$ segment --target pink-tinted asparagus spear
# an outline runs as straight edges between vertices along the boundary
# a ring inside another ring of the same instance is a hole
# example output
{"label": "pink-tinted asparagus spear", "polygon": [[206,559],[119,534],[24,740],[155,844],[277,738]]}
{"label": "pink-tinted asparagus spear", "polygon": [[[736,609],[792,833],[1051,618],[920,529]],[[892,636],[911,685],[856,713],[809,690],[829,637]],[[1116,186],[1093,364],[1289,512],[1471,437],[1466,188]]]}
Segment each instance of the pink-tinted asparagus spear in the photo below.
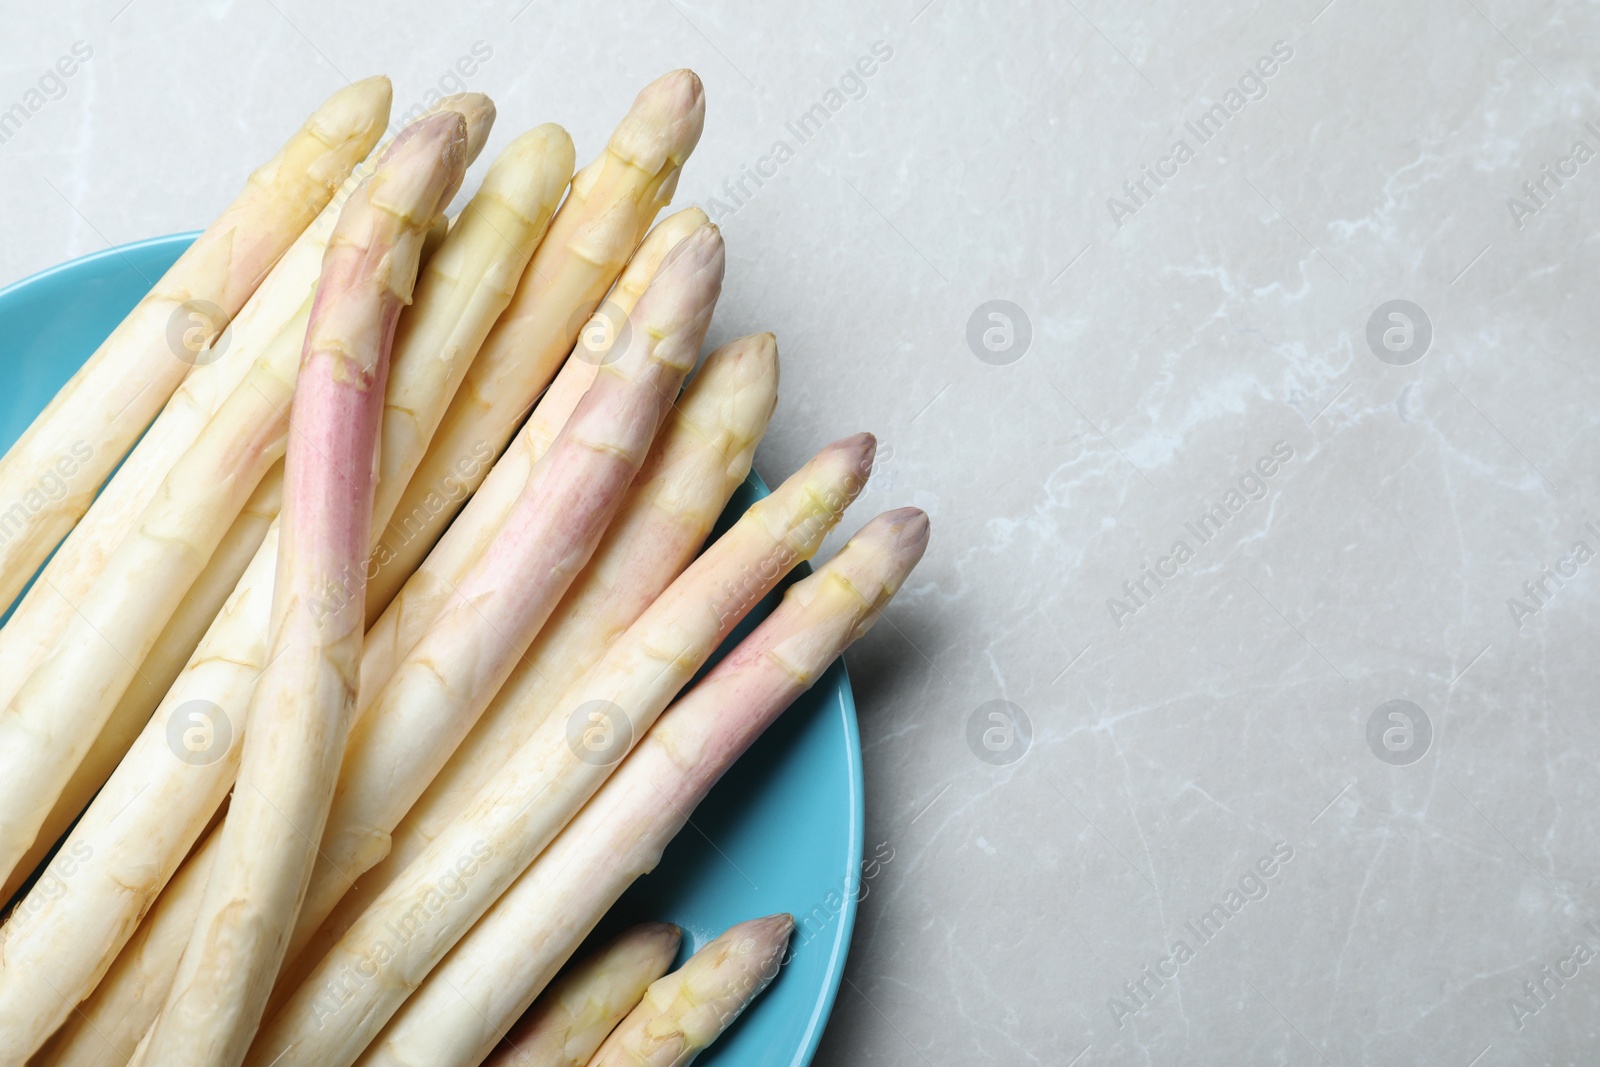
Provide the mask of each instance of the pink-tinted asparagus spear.
{"label": "pink-tinted asparagus spear", "polygon": [[[390,87],[386,78],[372,78],[344,87],[322,105],[276,156],[253,173],[245,190],[174,264],[0,460],[0,499],[6,502],[4,538],[0,538],[0,611],[4,610],[60,540],[89,507],[95,492],[188,374],[194,362],[192,353],[174,351],[167,332],[172,321],[184,322],[197,307],[207,343],[223,329],[283,253],[326,204],[345,177],[376,142],[389,109]],[[36,488],[42,476],[71,471],[66,492],[33,510],[20,504],[27,495],[43,498]]]}
{"label": "pink-tinted asparagus spear", "polygon": [[778,373],[775,338],[762,334],[725,345],[710,355],[682,396],[595,555],[473,729],[391,835],[389,855],[348,890],[296,960],[280,973],[279,988],[292,988],[382,890],[446,828],[539,726],[553,701],[599,659],[618,635],[626,631],[692,561],[733,493],[747,477],[752,456],[775,405]]}
{"label": "pink-tinted asparagus spear", "polygon": [[[540,726],[466,807],[461,816],[394,880],[287,997],[251,1053],[264,1064],[283,1054],[279,1067],[341,1061],[354,1056],[427,971],[568,822],[738,622],[791,567],[811,555],[863,485],[873,451],[872,437],[865,434],[836,443],[749,511],[681,575],[584,676],[553,701]],[[371,949],[397,921],[415,927],[368,980],[348,990],[344,977],[352,967],[370,970]],[[450,899],[418,916],[413,905],[443,878],[455,879],[463,862],[475,872]],[[341,1004],[340,1026],[323,1026],[331,997]]]}
{"label": "pink-tinted asparagus spear", "polygon": [[255,728],[246,741],[240,775],[199,918],[165,1006],[149,1038],[146,1063],[226,1067],[242,1062],[281,961],[331,799],[353,708],[363,626],[365,566],[370,536],[375,451],[390,350],[400,309],[410,299],[426,229],[458,188],[465,164],[466,126],[459,114],[447,113],[416,124],[398,139],[370,181],[346,204],[328,250],[306,337],[289,447],[274,606],[273,654],[253,697]]}
{"label": "pink-tinted asparagus spear", "polygon": [[[359,1061],[362,1067],[467,1067],[479,1063],[632,882],[655,867],[667,845],[728,767],[875,619],[925,551],[929,524],[920,510],[904,509],[874,518],[823,568],[790,588],[781,605],[660,720],[610,780],[417,989]],[[328,1003],[327,1027],[346,1025],[336,1001]]]}
{"label": "pink-tinted asparagus spear", "polygon": [[717,1039],[776,977],[795,922],[791,915],[779,914],[739,923],[706,945],[681,968],[652,984],[642,1001],[612,1033],[590,1061],[588,1067],[684,1067]]}
{"label": "pink-tinted asparagus spear", "polygon": [[[425,556],[487,472],[481,463],[462,476],[458,467],[487,447],[490,456],[498,456],[514,433],[520,417],[555,373],[589,314],[602,299],[659,210],[671,200],[681,166],[698,141],[704,120],[704,94],[699,78],[682,69],[663,76],[644,88],[610,139],[604,154],[573,177],[571,189],[508,307],[491,332],[435,434],[426,455],[401,497],[396,516],[416,523],[403,534],[392,524],[369,589],[369,622],[375,620]],[[439,487],[452,477],[462,484],[465,494],[438,500]]]}
{"label": "pink-tinted asparagus spear", "polygon": [[488,705],[598,544],[697,357],[722,283],[724,252],[721,236],[708,224],[674,249],[634,313],[629,350],[605,367],[536,469],[498,534],[459,586],[454,603],[441,615],[353,729],[310,888],[289,951],[291,959],[337,903],[346,888],[387,853],[389,835]]}
{"label": "pink-tinted asparagus spear", "polygon": [[[577,397],[555,417],[545,415],[548,394],[538,405],[505,454],[501,455],[457,518],[407,579],[379,618],[368,627],[361,674],[363,692],[378,692],[392,675],[400,659],[414,646],[452,597],[455,586],[491,540],[518,497],[536,465],[574,409]],[[606,302],[607,313],[625,322],[670,250],[706,222],[704,213],[691,207],[664,220],[651,231],[629,261]],[[427,536],[429,524],[404,510],[397,512],[374,556],[382,564],[395,541]],[[469,487],[453,480],[451,495],[467,493]],[[479,458],[492,457],[485,443]],[[369,588],[369,606],[378,594]],[[535,263],[528,272],[546,268]],[[591,324],[583,332],[597,333]]]}
{"label": "pink-tinted asparagus spear", "polygon": [[615,1027],[641,1002],[651,984],[666,974],[678,951],[682,932],[672,924],[648,923],[630,928],[600,950],[570,969],[537,1000],[486,1061],[482,1067],[584,1067]]}

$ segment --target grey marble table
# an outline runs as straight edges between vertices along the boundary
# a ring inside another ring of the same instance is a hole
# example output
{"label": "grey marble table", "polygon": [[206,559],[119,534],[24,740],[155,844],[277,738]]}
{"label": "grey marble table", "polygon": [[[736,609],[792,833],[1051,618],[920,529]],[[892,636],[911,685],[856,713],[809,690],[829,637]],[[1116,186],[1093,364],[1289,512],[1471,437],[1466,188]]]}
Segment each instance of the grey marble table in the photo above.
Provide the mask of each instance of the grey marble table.
{"label": "grey marble table", "polygon": [[1600,549],[1597,222],[1600,217],[1600,4],[1546,0],[973,3],[954,0],[761,6],[718,1],[393,3],[380,18],[345,0],[73,0],[9,5],[0,47],[1,281],[116,243],[200,226],[232,196],[243,172],[343,78],[389,72],[399,106],[440,87],[487,90],[501,109],[496,142],[541,121],[562,121],[587,159],[645,80],[690,65],[708,86],[708,130],[677,192],[709,210],[727,233],[731,272],[713,339],[774,329],[784,358],[780,413],[756,463],[769,479],[786,475],[824,442],[865,427],[880,435],[883,458],[858,513],[914,503],[934,516],[933,548],[882,624],[850,657],[862,709],[870,849],[890,857],[869,881],[845,984],[819,1064],[1162,1064],[1497,1065],[1600,1063],[1600,870],[1595,837]]}

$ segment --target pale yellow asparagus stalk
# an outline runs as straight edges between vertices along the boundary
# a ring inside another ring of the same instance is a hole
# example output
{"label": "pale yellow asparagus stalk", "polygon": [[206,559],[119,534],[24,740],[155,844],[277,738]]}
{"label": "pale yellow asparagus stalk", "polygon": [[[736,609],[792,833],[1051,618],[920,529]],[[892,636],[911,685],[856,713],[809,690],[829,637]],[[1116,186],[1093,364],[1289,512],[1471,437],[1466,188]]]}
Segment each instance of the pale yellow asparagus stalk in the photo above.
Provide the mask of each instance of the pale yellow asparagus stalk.
{"label": "pale yellow asparagus stalk", "polygon": [[254,728],[246,739],[239,777],[198,919],[166,1001],[148,1039],[148,1063],[231,1066],[242,1061],[257,1027],[300,902],[332,793],[354,704],[363,625],[365,565],[371,536],[374,464],[390,350],[400,310],[412,298],[421,246],[432,221],[448,204],[465,172],[466,126],[459,114],[447,113],[422,120],[401,134],[368,183],[346,202],[328,250],[305,342],[304,368],[295,393],[295,432],[290,441],[276,583],[271,657],[252,698]]}
{"label": "pale yellow asparagus stalk", "polygon": [[651,984],[642,1001],[610,1035],[589,1063],[588,1067],[685,1067],[716,1040],[777,975],[794,926],[793,917],[785,913],[739,923],[706,945],[681,968]]}
{"label": "pale yellow asparagus stalk", "polygon": [[[257,1041],[250,1062],[265,1064],[282,1054],[281,1067],[351,1061],[435,963],[560,830],[736,624],[791,566],[810,555],[862,486],[874,451],[871,436],[862,434],[829,447],[775,493],[761,501],[689,567],[580,680],[568,687],[527,741],[473,799],[461,816],[394,880],[307,975]],[[419,915],[415,906],[443,869],[455,870],[458,863],[470,864],[474,872],[451,898]],[[367,979],[348,989],[345,978],[353,966],[371,971],[373,945],[394,939],[388,928],[398,921],[409,932]],[[329,997],[340,1003],[337,1024],[329,1025]]]}
{"label": "pale yellow asparagus stalk", "polygon": [[[703,91],[698,77],[686,70],[665,75],[644,89],[612,136],[605,153],[574,177],[569,195],[524,276],[510,307],[500,318],[454,400],[401,502],[369,586],[368,624],[375,621],[487,473],[485,464],[473,465],[471,475],[457,475],[462,465],[486,448],[491,459],[501,453],[522,418],[571,348],[580,327],[608,289],[661,208],[671,199],[682,164],[698,140],[704,117]],[[462,492],[443,496],[439,488],[458,476]]]}
{"label": "pale yellow asparagus stalk", "polygon": [[[435,620],[468,569],[491,540],[525,486],[529,475],[577,403],[564,409],[559,420],[539,417],[542,400],[528,424],[498,460],[460,515],[417,568],[377,622],[370,625],[363,652],[361,692],[376,693],[391,676],[397,664]],[[609,297],[605,314],[626,319],[670,250],[707,220],[704,213],[693,207],[669,217],[653,229],[631,259]],[[413,519],[400,512],[374,553],[382,561],[393,537],[409,537],[424,529]],[[465,496],[466,485],[452,476],[440,496]],[[486,445],[471,458],[486,465],[494,460]],[[592,320],[585,332],[604,329],[603,323]]]}
{"label": "pale yellow asparagus stalk", "polygon": [[[422,269],[415,302],[403,315],[397,331],[385,414],[375,515],[388,516],[468,364],[501,310],[505,307],[570,178],[573,154],[570,139],[560,127],[550,124],[525,133],[499,155],[467,209],[472,214],[439,259]],[[249,505],[196,584],[196,588],[163,632],[51,813],[29,853],[12,874],[10,891],[16,888],[107,779],[199,643],[261,543],[282,494],[264,483],[257,504]],[[480,143],[489,123],[477,117],[469,121],[469,139]],[[304,318],[295,318],[295,332],[303,336]]]}
{"label": "pale yellow asparagus stalk", "polygon": [[193,925],[193,916],[202,895],[221,840],[213,835],[181,866],[90,996],[76,1008],[36,1056],[29,1060],[30,1067],[125,1067],[165,1001]]}
{"label": "pale yellow asparagus stalk", "polygon": [[642,1001],[650,984],[667,973],[681,943],[681,930],[672,924],[646,923],[630,928],[601,949],[571,968],[539,998],[484,1063],[483,1067],[585,1067],[613,1029]]}
{"label": "pale yellow asparagus stalk", "polygon": [[[369,80],[343,88],[318,109],[274,157],[251,175],[245,189],[162,277],[0,460],[0,605],[9,605],[39,566],[89,507],[96,491],[175,391],[192,366],[169,342],[169,323],[185,314],[185,305],[198,306],[222,319],[206,324],[211,331],[221,331],[296,237],[312,221],[350,171],[375,143],[387,118],[389,90],[386,80]],[[57,500],[47,499],[37,490],[41,476],[59,476],[68,488]]]}
{"label": "pale yellow asparagus stalk", "polygon": [[[20,1044],[39,1040],[92,988],[233,784],[253,684],[266,659],[278,539],[275,525],[199,648],[106,786],[70,836],[74,846],[87,846],[95,857],[73,881],[70,892],[42,903],[26,923],[0,926],[0,1051],[15,1033]],[[506,300],[564,185],[561,139],[552,135],[549,154],[531,171],[519,146],[507,149],[484,181],[482,210],[472,209],[443,251],[440,270],[423,276],[396,342],[384,420],[424,427],[443,410],[446,390]],[[382,468],[401,473],[421,456],[422,443],[404,432],[394,434]],[[203,719],[211,733],[202,751],[188,751],[182,743],[188,726]],[[466,115],[469,153],[481,137],[489,112],[480,108]],[[198,906],[198,893],[183,906],[163,907],[164,922],[191,922]],[[143,843],[134,851],[118,844],[125,839]]]}
{"label": "pale yellow asparagus stalk", "polygon": [[276,994],[289,992],[384,887],[438,835],[538,726],[552,701],[601,656],[614,638],[628,628],[693,559],[731,495],[746,478],[756,445],[764,433],[776,399],[778,372],[775,343],[769,334],[727,346],[710,354],[684,394],[596,554],[464,742],[391,835],[390,853],[355,883],[294,963],[284,968]]}
{"label": "pale yellow asparagus stalk", "polygon": [[529,261],[544,238],[573,172],[574,148],[566,131],[556,124],[544,124],[518,137],[496,157],[481,185],[419,277],[417,299],[400,320],[394,348],[396,368],[418,366],[396,380],[386,399],[374,513],[385,525],[425,453],[448,407],[496,321],[509,305]]}
{"label": "pale yellow asparagus stalk", "polygon": [[631,317],[635,326],[627,352],[606,367],[536,469],[496,537],[465,576],[452,603],[410,653],[352,731],[310,885],[289,950],[291,959],[337,903],[346,888],[387,853],[388,835],[426,787],[497,692],[596,548],[696,360],[721,287],[725,251],[719,233],[708,224],[674,249]]}
{"label": "pale yellow asparagus stalk", "polygon": [[668,250],[709,220],[699,207],[689,207],[669,216],[651,230],[610,293],[580,333],[576,346],[536,405],[522,433],[533,437],[532,447],[524,450],[531,453],[547,449],[597,376],[601,364],[622,350],[611,347],[619,333],[627,329],[628,317],[650,279],[646,268],[662,259]]}
{"label": "pale yellow asparagus stalk", "polygon": [[[920,511],[904,509],[875,518],[817,572],[792,586],[777,609],[661,718],[613,777],[430,974],[359,1061],[362,1067],[463,1067],[479,1063],[632,882],[655,868],[664,850],[717,780],[779,714],[820,677],[839,654],[873,624],[927,547],[928,523]],[[349,1026],[351,1006],[331,991],[323,994],[323,1034]],[[417,901],[418,887],[436,880],[438,869],[421,860],[406,872],[404,896]],[[489,834],[478,846],[491,857],[520,847],[519,841]],[[342,1054],[319,1060],[319,1067],[343,1067],[350,1061]],[[251,1067],[270,1063],[260,1042],[252,1052]],[[394,980],[390,967],[381,966],[373,982]]]}
{"label": "pale yellow asparagus stalk", "polygon": [[283,453],[298,361],[294,339],[286,326],[173,467],[137,523],[110,557],[96,585],[76,609],[54,650],[18,690],[0,716],[0,871],[9,879],[146,656],[267,471]]}
{"label": "pale yellow asparagus stalk", "polygon": [[[55,644],[80,603],[98,579],[105,562],[134,523],[175,461],[189,446],[260,355],[307,304],[320,273],[323,254],[343,201],[372,170],[377,153],[351,172],[332,199],[319,194],[322,211],[289,248],[214,345],[194,353],[182,348],[183,357],[198,363],[61,546],[0,634],[0,705],[4,704]],[[495,119],[493,104],[482,94],[470,93],[444,98],[435,108],[462,112],[469,125],[469,154],[476,155]],[[345,90],[371,112],[372,128],[356,158],[369,148],[388,119],[390,93],[388,80],[374,77]],[[204,317],[194,310],[180,339],[205,338]]]}
{"label": "pale yellow asparagus stalk", "polygon": [[281,501],[283,470],[281,460],[264,478],[173,615],[46,818],[34,842],[0,893],[7,900],[45,857],[112,774],[148,722],[163,695],[171,688],[206,630],[221,611],[242,572],[258,550],[277,515]]}

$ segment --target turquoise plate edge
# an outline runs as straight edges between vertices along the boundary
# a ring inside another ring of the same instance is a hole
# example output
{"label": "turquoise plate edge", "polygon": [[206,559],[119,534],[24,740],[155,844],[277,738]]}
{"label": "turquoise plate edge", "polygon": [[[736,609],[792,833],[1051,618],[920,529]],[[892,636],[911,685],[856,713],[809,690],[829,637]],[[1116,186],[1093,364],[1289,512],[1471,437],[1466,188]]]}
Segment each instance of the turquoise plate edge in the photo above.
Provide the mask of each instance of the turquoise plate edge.
{"label": "turquoise plate edge", "polygon": [[[658,869],[636,883],[603,920],[579,955],[631,922],[651,919],[675,922],[685,930],[680,962],[733,923],[780,910],[794,913],[798,924],[790,956],[774,985],[697,1063],[710,1067],[803,1067],[811,1063],[840,987],[857,912],[864,845],[864,789],[858,723],[848,672],[841,660],[744,756],[696,810],[690,824],[668,848]],[[0,289],[0,371],[13,386],[0,401],[0,449],[8,448],[68,378],[196,236],[189,232],[122,245],[65,262]],[[753,471],[718,522],[718,534],[769,489]],[[707,665],[708,669],[778,603],[784,588],[809,570],[804,567],[758,606]],[[789,815],[790,826],[780,825],[773,816]]]}

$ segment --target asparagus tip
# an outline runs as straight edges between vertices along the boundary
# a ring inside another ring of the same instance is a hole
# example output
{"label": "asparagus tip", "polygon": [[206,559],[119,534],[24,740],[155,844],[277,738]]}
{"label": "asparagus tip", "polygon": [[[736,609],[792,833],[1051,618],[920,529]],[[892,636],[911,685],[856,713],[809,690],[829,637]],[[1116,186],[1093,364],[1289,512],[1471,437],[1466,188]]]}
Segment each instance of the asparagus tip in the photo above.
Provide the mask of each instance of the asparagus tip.
{"label": "asparagus tip", "polygon": [[321,140],[330,145],[363,138],[374,139],[387,121],[392,101],[392,86],[389,79],[382,75],[376,75],[347,85],[332,94],[308,119],[306,126],[317,134]]}
{"label": "asparagus tip", "polygon": [[613,152],[644,170],[655,173],[667,165],[680,166],[697,144],[703,129],[705,114],[704,86],[694,71],[683,68],[664,74],[641,90],[629,111],[612,135],[610,147]]}
{"label": "asparagus tip", "polygon": [[831,443],[824,448],[818,458],[825,456],[832,458],[837,457],[849,462],[865,476],[872,468],[876,456],[877,440],[872,433],[863,431]]}
{"label": "asparagus tip", "polygon": [[657,272],[657,279],[663,278],[681,270],[696,273],[703,271],[713,272],[720,279],[724,266],[724,242],[719,229],[713,224],[707,223],[702,225],[672,248],[663,260]]}
{"label": "asparagus tip", "polygon": [[658,942],[664,953],[675,955],[678,947],[681,943],[683,930],[675,924],[666,922],[644,922],[636,925],[623,933],[620,937]]}
{"label": "asparagus tip", "polygon": [[395,139],[371,180],[374,184],[373,201],[409,215],[414,211],[425,211],[430,218],[445,207],[459,186],[465,167],[468,148],[468,125],[464,116],[453,110],[442,110],[413,122]]}
{"label": "asparagus tip", "polygon": [[657,229],[681,226],[685,230],[691,231],[709,223],[709,218],[703,210],[696,206],[689,206],[669,216],[658,225]]}
{"label": "asparagus tip", "polygon": [[[872,584],[881,586],[881,593],[868,596],[880,607],[899,589],[905,579],[921,559],[928,545],[931,529],[927,514],[915,507],[905,507],[880,514],[859,530],[839,553],[843,558],[853,546],[865,547],[877,562],[870,565]],[[874,614],[865,621],[862,632],[876,619]]]}
{"label": "asparagus tip", "polygon": [[445,97],[435,106],[434,111],[453,111],[464,117],[467,128],[467,160],[475,159],[488,139],[497,115],[497,110],[492,100],[486,94],[475,92],[466,92]]}

